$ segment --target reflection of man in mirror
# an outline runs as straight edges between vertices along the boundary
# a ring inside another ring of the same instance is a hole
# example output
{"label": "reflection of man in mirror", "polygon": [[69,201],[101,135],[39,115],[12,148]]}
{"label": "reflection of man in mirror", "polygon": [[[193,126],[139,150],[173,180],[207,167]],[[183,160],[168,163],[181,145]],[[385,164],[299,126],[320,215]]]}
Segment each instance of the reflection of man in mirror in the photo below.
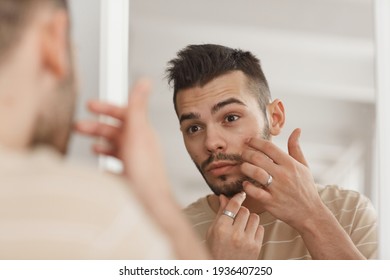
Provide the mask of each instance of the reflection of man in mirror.
{"label": "reflection of man in mirror", "polygon": [[[197,239],[186,219],[182,216],[181,209],[172,198],[157,144],[146,118],[148,86],[144,83],[138,84],[130,98],[128,115],[128,119],[137,119],[138,128],[129,122],[123,129],[123,135],[127,140],[127,152],[121,155],[125,163],[127,181],[107,174],[99,174],[95,170],[67,163],[64,159],[73,125],[73,115],[76,96],[76,90],[71,48],[69,13],[66,0],[0,0],[0,226],[0,259],[122,259],[207,258],[206,250],[196,244]],[[149,172],[153,172],[155,181],[148,180]],[[142,160],[143,166],[130,164]],[[150,212],[145,210],[144,206],[149,207]],[[162,219],[169,216],[171,220]]]}
{"label": "reflection of man in mirror", "polygon": [[[279,135],[285,123],[285,113],[282,101],[271,99],[269,88],[258,59],[250,53],[217,45],[191,45],[180,51],[175,59],[171,60],[167,70],[168,78],[174,89],[174,104],[187,151],[214,194],[201,198],[186,208],[185,212],[202,239],[206,242],[213,256],[218,259],[367,259],[376,258],[377,248],[376,215],[369,199],[354,191],[344,190],[336,186],[320,186],[315,183],[299,144],[300,129],[293,130],[288,142],[288,154],[272,143],[272,137]],[[99,124],[82,132],[98,135]],[[101,151],[112,155],[109,150]]]}

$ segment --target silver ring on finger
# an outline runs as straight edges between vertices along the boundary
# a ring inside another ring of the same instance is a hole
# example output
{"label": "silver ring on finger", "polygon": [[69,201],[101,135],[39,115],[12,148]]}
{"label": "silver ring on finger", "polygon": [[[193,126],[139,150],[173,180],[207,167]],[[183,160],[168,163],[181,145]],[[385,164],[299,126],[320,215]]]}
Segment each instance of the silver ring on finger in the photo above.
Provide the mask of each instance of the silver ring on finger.
{"label": "silver ring on finger", "polygon": [[225,215],[233,219],[234,220],[236,216],[236,214],[230,211],[225,209],[223,212],[223,215]]}
{"label": "silver ring on finger", "polygon": [[273,182],[273,178],[272,175],[268,174],[269,176],[266,184],[263,184],[264,189],[265,188],[268,188],[271,184]]}

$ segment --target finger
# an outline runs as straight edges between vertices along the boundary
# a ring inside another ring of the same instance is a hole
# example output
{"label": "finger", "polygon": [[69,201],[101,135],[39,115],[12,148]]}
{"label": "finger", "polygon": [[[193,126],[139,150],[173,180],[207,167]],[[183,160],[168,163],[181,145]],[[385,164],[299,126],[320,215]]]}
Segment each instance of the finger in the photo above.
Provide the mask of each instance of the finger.
{"label": "finger", "polygon": [[234,227],[238,230],[244,232],[247,225],[248,219],[250,214],[249,210],[245,207],[241,206],[239,210],[233,223]]}
{"label": "finger", "polygon": [[246,192],[248,196],[255,199],[259,202],[263,204],[263,205],[267,205],[272,200],[272,196],[268,188],[266,189],[260,188],[255,186],[255,185],[250,182],[246,181],[244,181],[243,184],[244,191]]}
{"label": "finger", "polygon": [[264,235],[264,228],[263,226],[259,224],[256,231],[255,236],[255,240],[260,243],[264,242],[263,241]]}
{"label": "finger", "polygon": [[297,128],[291,134],[288,140],[288,151],[289,155],[302,164],[308,167],[308,164],[301,149],[299,142],[299,140],[301,133],[301,129]]}
{"label": "finger", "polygon": [[267,156],[263,153],[252,149],[245,149],[242,153],[242,158],[244,162],[247,162],[259,167],[260,167],[266,170],[271,170],[278,166]]}
{"label": "finger", "polygon": [[261,152],[262,152],[270,158],[274,163],[279,164],[280,164],[285,161],[288,156],[286,153],[270,141],[259,138],[251,138],[247,141],[247,145],[252,148]]}
{"label": "finger", "polygon": [[247,162],[243,162],[245,163],[242,163],[240,169],[243,174],[252,179],[256,181],[261,185],[266,185],[271,174],[266,171],[262,168]]}
{"label": "finger", "polygon": [[233,222],[233,220],[232,218],[228,216],[223,214],[223,211],[226,210],[231,212],[237,215],[238,212],[240,208],[246,197],[246,196],[245,192],[240,192],[232,197],[226,205],[227,206],[223,209],[222,210],[220,214],[220,219],[221,219],[228,222]]}
{"label": "finger", "polygon": [[113,141],[117,140],[120,133],[120,129],[117,127],[99,122],[93,121],[81,121],[77,123],[76,123],[74,127],[78,132],[86,135],[105,138],[111,141]]}
{"label": "finger", "polygon": [[93,113],[101,115],[104,115],[112,117],[121,121],[124,121],[126,113],[126,108],[121,107],[116,105],[110,104],[106,102],[97,100],[92,100],[88,102],[87,106],[89,110]]}
{"label": "finger", "polygon": [[147,119],[148,113],[148,101],[151,90],[151,82],[146,79],[142,79],[137,82],[133,88],[130,93],[129,100],[129,104],[127,112],[127,118],[130,125],[136,127],[142,127]]}
{"label": "finger", "polygon": [[92,148],[94,153],[98,155],[102,155],[114,157],[118,158],[118,152],[117,148],[113,145],[110,145],[106,143],[102,143],[98,142],[98,143],[93,144]]}
{"label": "finger", "polygon": [[249,216],[247,224],[245,230],[246,234],[250,236],[251,238],[255,238],[256,233],[260,222],[260,218],[258,214],[254,213],[251,213]]}
{"label": "finger", "polygon": [[229,200],[227,197],[222,194],[218,196],[219,202],[219,208],[216,217],[213,222],[211,228],[213,228],[219,221],[219,219],[218,219],[222,214],[223,216],[223,211],[224,211],[227,204],[228,204]]}

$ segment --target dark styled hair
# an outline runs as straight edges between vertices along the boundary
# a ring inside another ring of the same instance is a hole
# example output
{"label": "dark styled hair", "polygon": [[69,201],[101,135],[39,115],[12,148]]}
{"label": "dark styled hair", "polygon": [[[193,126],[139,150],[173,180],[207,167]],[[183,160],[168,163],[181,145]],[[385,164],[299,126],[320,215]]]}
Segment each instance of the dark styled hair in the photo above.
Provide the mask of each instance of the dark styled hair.
{"label": "dark styled hair", "polygon": [[177,106],[176,101],[177,93],[181,90],[197,86],[203,86],[215,78],[232,71],[242,71],[248,79],[248,86],[252,93],[256,95],[260,108],[266,118],[266,107],[271,98],[267,81],[261,68],[259,59],[255,57],[252,53],[238,49],[234,49],[220,45],[210,44],[203,45],[190,45],[181,50],[177,54],[177,58],[170,60],[166,71],[168,82],[171,86],[173,83],[174,94],[173,98],[176,114],[177,112]]}
{"label": "dark styled hair", "polygon": [[68,6],[67,0],[0,0],[0,59],[16,44],[19,39],[23,29],[28,23],[29,18],[33,12],[41,7],[41,5],[46,4],[50,5],[67,10]]}

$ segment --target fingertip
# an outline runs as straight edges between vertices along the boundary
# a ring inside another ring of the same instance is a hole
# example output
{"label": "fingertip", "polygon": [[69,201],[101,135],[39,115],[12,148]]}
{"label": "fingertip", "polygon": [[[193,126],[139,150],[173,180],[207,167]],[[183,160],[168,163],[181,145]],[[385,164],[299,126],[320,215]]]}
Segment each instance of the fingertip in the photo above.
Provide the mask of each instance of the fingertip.
{"label": "fingertip", "polygon": [[223,194],[221,194],[218,196],[219,198],[220,203],[222,200],[222,202],[228,200],[228,198]]}
{"label": "fingertip", "polygon": [[244,186],[243,184],[244,191],[252,198],[258,199],[259,201],[263,201],[263,200],[268,198],[269,196],[269,191],[266,187],[265,189],[257,186],[250,182],[246,182]]}
{"label": "fingertip", "polygon": [[246,181],[245,180],[242,184],[244,190],[247,194],[247,190],[250,185],[250,182]]}
{"label": "fingertip", "polygon": [[243,191],[242,191],[238,193],[233,196],[233,197],[238,199],[240,202],[241,204],[246,198],[246,193]]}
{"label": "fingertip", "polygon": [[297,141],[298,141],[301,135],[301,128],[297,128],[293,131],[292,135],[294,135],[294,139]]}
{"label": "fingertip", "polygon": [[93,100],[88,100],[86,106],[88,111],[93,113],[93,110],[95,105],[95,101]]}
{"label": "fingertip", "polygon": [[[244,189],[245,188],[249,186],[248,185],[251,183],[248,181],[243,181],[242,185]],[[246,195],[245,189],[244,192]]]}
{"label": "fingertip", "polygon": [[296,139],[297,137],[297,140],[298,142],[301,136],[301,128],[297,128],[296,131],[297,135]]}
{"label": "fingertip", "polygon": [[91,99],[87,101],[87,107],[90,109],[94,108],[100,101],[95,99]]}
{"label": "fingertip", "polygon": [[140,77],[142,78],[138,79],[135,85],[135,90],[136,88],[138,92],[149,93],[151,91],[152,87],[152,83],[150,79],[146,77]]}

